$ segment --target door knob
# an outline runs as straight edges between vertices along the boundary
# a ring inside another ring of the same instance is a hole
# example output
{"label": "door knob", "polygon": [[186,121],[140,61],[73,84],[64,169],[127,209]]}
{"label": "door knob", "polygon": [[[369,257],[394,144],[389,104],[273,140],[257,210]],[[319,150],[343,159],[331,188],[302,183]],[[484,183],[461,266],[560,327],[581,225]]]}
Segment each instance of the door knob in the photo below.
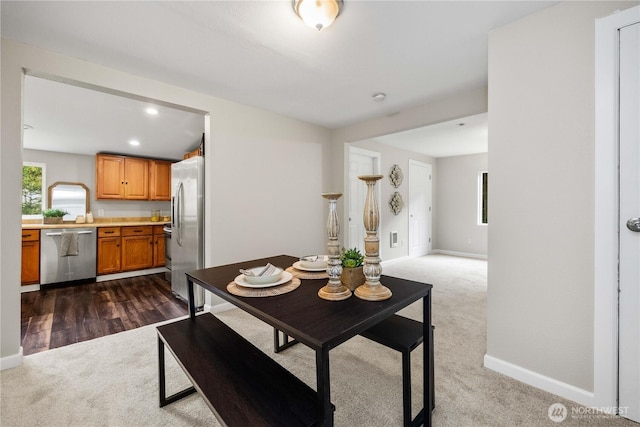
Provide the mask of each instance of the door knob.
{"label": "door knob", "polygon": [[640,218],[632,218],[627,221],[626,225],[629,230],[636,232],[640,232]]}

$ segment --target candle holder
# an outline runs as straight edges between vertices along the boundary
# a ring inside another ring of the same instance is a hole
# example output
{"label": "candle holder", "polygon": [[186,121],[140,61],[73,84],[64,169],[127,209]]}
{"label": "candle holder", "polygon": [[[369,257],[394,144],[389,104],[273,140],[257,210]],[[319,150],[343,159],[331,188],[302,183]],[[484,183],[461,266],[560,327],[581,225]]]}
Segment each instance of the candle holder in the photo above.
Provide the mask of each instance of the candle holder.
{"label": "candle holder", "polygon": [[383,177],[383,175],[365,175],[357,177],[366,183],[367,189],[363,218],[366,232],[365,243],[365,254],[363,271],[365,278],[365,283],[357,288],[353,293],[360,299],[371,301],[379,301],[391,298],[392,294],[391,290],[380,283],[380,278],[382,271],[380,264],[379,251],[379,239],[377,234],[379,223],[379,213],[374,193],[374,189],[375,183]]}
{"label": "candle holder", "polygon": [[338,216],[336,209],[336,203],[343,193],[323,193],[322,196],[329,201],[329,212],[327,226],[327,230],[329,241],[327,244],[328,250],[328,262],[326,271],[329,277],[328,283],[318,291],[318,296],[324,300],[338,301],[346,299],[350,297],[352,293],[347,287],[342,284],[340,278],[342,271],[341,262],[339,258],[340,253],[338,240],[339,230]]}

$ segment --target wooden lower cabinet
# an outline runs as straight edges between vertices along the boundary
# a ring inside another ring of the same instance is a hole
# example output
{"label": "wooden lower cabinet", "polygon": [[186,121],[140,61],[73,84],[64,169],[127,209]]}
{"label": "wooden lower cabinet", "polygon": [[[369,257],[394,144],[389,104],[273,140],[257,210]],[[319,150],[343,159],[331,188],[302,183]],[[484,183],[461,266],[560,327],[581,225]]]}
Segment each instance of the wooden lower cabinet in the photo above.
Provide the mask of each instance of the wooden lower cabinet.
{"label": "wooden lower cabinet", "polygon": [[153,267],[153,226],[142,226],[132,227],[122,227],[122,270],[127,271],[144,269]]}
{"label": "wooden lower cabinet", "polygon": [[24,229],[22,232],[22,240],[21,285],[37,284],[40,280],[40,234],[38,229]]}
{"label": "wooden lower cabinet", "polygon": [[100,227],[98,233],[98,251],[97,274],[101,275],[122,272],[140,270],[156,267],[161,267],[165,265],[165,244],[163,226],[135,226],[113,227]]}
{"label": "wooden lower cabinet", "polygon": [[165,266],[165,244],[164,225],[153,226],[153,238],[154,242],[153,249],[153,267],[161,267]]}
{"label": "wooden lower cabinet", "polygon": [[121,243],[121,232],[120,227],[100,227],[98,230],[97,253],[97,274],[99,275],[116,273],[121,271],[121,256],[122,252]]}

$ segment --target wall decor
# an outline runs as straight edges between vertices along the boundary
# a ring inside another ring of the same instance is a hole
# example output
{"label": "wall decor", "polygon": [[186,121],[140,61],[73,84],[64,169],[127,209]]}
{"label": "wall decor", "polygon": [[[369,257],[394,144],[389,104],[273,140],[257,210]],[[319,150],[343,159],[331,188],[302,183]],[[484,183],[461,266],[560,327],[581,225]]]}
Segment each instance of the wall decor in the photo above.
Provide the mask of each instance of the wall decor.
{"label": "wall decor", "polygon": [[401,184],[403,180],[403,174],[401,169],[398,164],[394,164],[391,169],[389,174],[389,178],[391,183],[394,188],[398,188]]}
{"label": "wall decor", "polygon": [[396,191],[397,192],[394,192],[389,202],[389,206],[394,215],[398,215],[401,211],[404,205],[402,197],[400,193]]}

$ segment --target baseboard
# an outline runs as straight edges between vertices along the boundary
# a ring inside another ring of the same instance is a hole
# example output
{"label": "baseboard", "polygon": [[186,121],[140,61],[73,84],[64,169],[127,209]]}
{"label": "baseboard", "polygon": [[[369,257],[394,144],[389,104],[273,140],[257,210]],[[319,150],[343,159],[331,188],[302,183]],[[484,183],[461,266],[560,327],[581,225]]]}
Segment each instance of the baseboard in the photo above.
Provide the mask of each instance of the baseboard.
{"label": "baseboard", "polygon": [[12,355],[0,358],[0,370],[4,370],[13,368],[21,366],[22,362],[23,354],[23,349],[21,345],[17,354]]}
{"label": "baseboard", "polygon": [[96,282],[100,282],[119,279],[127,278],[159,273],[163,273],[169,271],[166,267],[159,267],[157,268],[131,271],[98,276],[96,278]]}
{"label": "baseboard", "polygon": [[463,252],[451,251],[445,250],[435,249],[430,253],[435,254],[440,254],[454,256],[469,258],[488,260],[488,256],[484,254],[465,253]]}
{"label": "baseboard", "polygon": [[389,260],[384,260],[380,263],[382,267],[389,265],[391,265],[399,262],[404,261],[411,259],[411,257],[407,256],[403,256],[401,257],[396,258]]}
{"label": "baseboard", "polygon": [[227,311],[238,307],[228,302],[224,302],[224,303],[211,306],[208,305],[204,307],[206,309],[212,313],[219,313]]}
{"label": "baseboard", "polygon": [[491,356],[485,354],[484,359],[484,367],[522,382],[537,388],[583,405],[591,407],[595,405],[594,398],[594,393],[579,388],[521,367]]}

